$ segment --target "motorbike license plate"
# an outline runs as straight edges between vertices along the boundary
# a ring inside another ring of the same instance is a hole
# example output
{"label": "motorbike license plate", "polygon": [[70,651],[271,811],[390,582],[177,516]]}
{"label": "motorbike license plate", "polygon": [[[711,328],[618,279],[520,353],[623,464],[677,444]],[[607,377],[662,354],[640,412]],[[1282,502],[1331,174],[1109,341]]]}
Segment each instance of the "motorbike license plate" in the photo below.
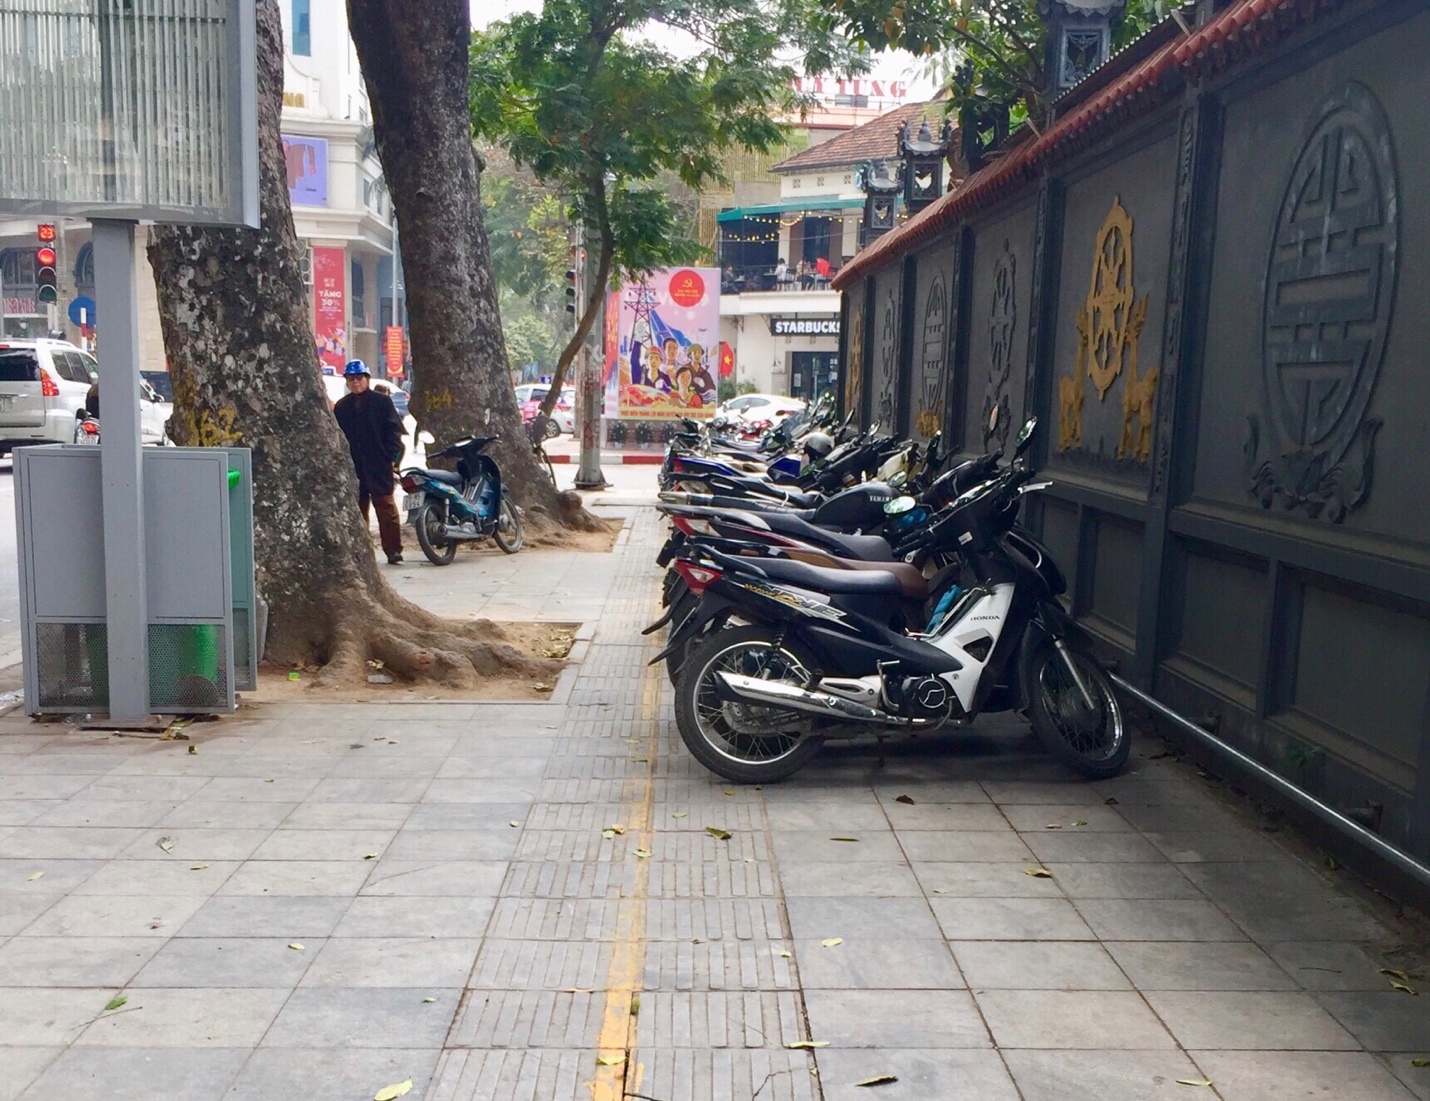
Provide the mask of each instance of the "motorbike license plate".
{"label": "motorbike license plate", "polygon": [[404,496],[402,508],[406,512],[411,512],[421,507],[425,499],[425,495],[421,493],[415,494],[408,494]]}
{"label": "motorbike license plate", "polygon": [[9,411],[13,406],[16,399],[16,395],[10,394],[0,394],[0,412]]}

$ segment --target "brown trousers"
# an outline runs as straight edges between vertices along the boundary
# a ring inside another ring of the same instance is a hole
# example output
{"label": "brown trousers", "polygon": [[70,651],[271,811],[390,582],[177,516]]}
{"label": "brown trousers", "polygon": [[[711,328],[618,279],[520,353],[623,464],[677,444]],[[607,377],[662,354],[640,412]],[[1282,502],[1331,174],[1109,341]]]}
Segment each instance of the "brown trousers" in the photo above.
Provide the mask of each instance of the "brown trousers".
{"label": "brown trousers", "polygon": [[370,496],[366,490],[360,487],[359,494],[359,507],[365,523],[368,523],[370,502],[376,511],[382,549],[389,557],[402,552],[401,525],[401,518],[393,492],[383,496]]}

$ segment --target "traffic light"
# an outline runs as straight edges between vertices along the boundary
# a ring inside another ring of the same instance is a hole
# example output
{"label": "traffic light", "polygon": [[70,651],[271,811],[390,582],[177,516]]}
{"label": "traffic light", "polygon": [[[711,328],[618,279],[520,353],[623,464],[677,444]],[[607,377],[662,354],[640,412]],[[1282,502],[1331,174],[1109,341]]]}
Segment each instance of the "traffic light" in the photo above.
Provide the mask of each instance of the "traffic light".
{"label": "traffic light", "polygon": [[[36,300],[38,304],[54,304],[58,299],[56,267],[57,257],[55,249],[48,242],[54,239],[54,226],[40,226],[40,243],[35,252],[36,276]],[[49,237],[45,235],[48,229]]]}
{"label": "traffic light", "polygon": [[574,269],[568,269],[565,273],[566,286],[565,295],[567,300],[565,308],[566,312],[575,315],[577,311],[576,298],[576,273]]}

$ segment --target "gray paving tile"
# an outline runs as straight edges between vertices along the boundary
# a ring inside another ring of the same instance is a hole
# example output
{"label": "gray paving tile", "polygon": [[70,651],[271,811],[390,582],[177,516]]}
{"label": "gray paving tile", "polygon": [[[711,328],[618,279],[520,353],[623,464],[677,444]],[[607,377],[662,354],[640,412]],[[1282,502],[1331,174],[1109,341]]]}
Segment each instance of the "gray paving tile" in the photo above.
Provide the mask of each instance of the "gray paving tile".
{"label": "gray paving tile", "polygon": [[770,825],[778,831],[793,830],[816,831],[833,834],[864,829],[880,830],[889,828],[890,824],[884,808],[874,801],[850,805],[839,801],[825,802],[784,802],[771,799],[766,810]]}
{"label": "gray paving tile", "polygon": [[1241,931],[1210,901],[1189,899],[1169,900],[1135,899],[1084,899],[1077,902],[1078,910],[1097,936],[1104,941],[1142,940],[1149,941],[1237,941],[1246,939]]}
{"label": "gray paving tile", "polygon": [[521,831],[506,827],[501,829],[479,830],[421,830],[406,828],[398,832],[384,854],[394,859],[411,860],[507,860],[515,853]]}
{"label": "gray paving tile", "polygon": [[1296,990],[1297,986],[1291,977],[1257,946],[1246,942],[1211,943],[1137,941],[1108,943],[1108,949],[1139,988],[1145,990],[1257,991]]}
{"label": "gray paving tile", "polygon": [[107,936],[163,938],[171,936],[205,904],[204,896],[165,896],[71,895],[61,899],[25,928],[28,935],[60,937],[103,937]]}
{"label": "gray paving tile", "polygon": [[975,831],[1006,831],[1013,827],[999,808],[988,802],[931,802],[918,801],[913,804],[902,804],[891,798],[883,801],[883,809],[893,827],[898,830]]}
{"label": "gray paving tile", "polygon": [[970,1048],[991,1048],[991,1040],[972,997],[964,990],[849,990],[811,990],[804,997],[811,1038],[829,1043],[834,1049],[911,1047],[917,1049]]}
{"label": "gray paving tile", "polygon": [[374,853],[381,855],[398,831],[390,829],[363,829],[359,830],[282,828],[274,831],[252,854],[251,860],[361,861]]}
{"label": "gray paving tile", "polygon": [[1086,832],[1128,832],[1133,828],[1115,807],[1092,805],[1024,805],[1014,804],[1003,808],[1002,813],[1015,830],[1036,833],[1065,831],[1071,834]]}
{"label": "gray paving tile", "polygon": [[786,904],[790,929],[795,938],[810,940],[830,937],[863,938],[882,936],[898,939],[937,939],[940,935],[939,927],[923,898],[851,898],[829,897],[807,898],[787,897]]}
{"label": "gray paving tile", "polygon": [[130,937],[62,937],[16,936],[0,945],[0,987],[124,987],[161,946],[156,938]]}
{"label": "gray paving tile", "polygon": [[193,863],[170,861],[116,859],[109,862],[73,888],[73,895],[161,895],[172,896],[189,895],[207,897],[217,891],[240,865],[235,861],[221,861]]}
{"label": "gray paving tile", "polygon": [[503,861],[427,861],[382,859],[376,862],[361,890],[364,895],[421,896],[457,896],[494,897],[500,892],[509,865]]}
{"label": "gray paving tile", "polygon": [[429,779],[437,775],[445,760],[444,755],[417,755],[405,743],[393,746],[384,741],[370,741],[370,752],[353,754],[337,762],[327,776],[334,778]]}
{"label": "gray paving tile", "polygon": [[409,820],[415,806],[409,803],[352,803],[308,801],[295,806],[275,825],[281,830],[396,830]]}
{"label": "gray paving tile", "polygon": [[[816,1101],[820,1096],[812,1060],[804,1052],[773,1049],[731,1049],[699,1050],[687,1048],[637,1049],[630,1060],[635,1066],[641,1093],[662,1098],[754,1098],[757,1092],[760,1101]],[[514,1096],[502,1091],[510,1080],[517,1087],[515,1096],[524,1101],[541,1101],[545,1098],[590,1095],[583,1085],[576,1094],[527,1092],[526,1081],[505,1077],[491,1082],[497,1093],[434,1094],[434,1101],[466,1101],[489,1096]],[[556,1052],[546,1052],[547,1059],[537,1071],[531,1052],[524,1065],[533,1083],[543,1082],[536,1074],[550,1075],[546,1080],[558,1091],[567,1079],[555,1075],[558,1068],[564,1073],[567,1063],[555,1063]],[[586,1053],[586,1062],[576,1064],[584,1069],[586,1081],[591,1077],[591,1055]]]}
{"label": "gray paving tile", "polygon": [[977,898],[949,899],[934,897],[929,902],[948,940],[1094,940],[1094,935],[1069,902],[1058,898]]}
{"label": "gray paving tile", "polygon": [[645,991],[641,993],[636,1022],[636,1043],[643,1049],[783,1048],[789,1043],[807,1038],[802,1004],[796,991]]}
{"label": "gray paving tile", "polygon": [[5,856],[14,859],[103,859],[116,857],[144,831],[136,828],[104,827],[69,827],[33,825],[11,829],[5,839]]}
{"label": "gray paving tile", "polygon": [[1103,947],[1094,943],[1062,941],[959,941],[951,944],[955,958],[970,988],[977,990],[1003,989],[1100,990],[1129,990],[1132,985]]}
{"label": "gray paving tile", "polygon": [[1266,943],[1290,941],[1370,941],[1386,938],[1390,931],[1357,901],[1337,891],[1333,885],[1287,855],[1279,860],[1262,862],[1187,864],[1185,873],[1254,939]]}
{"label": "gray paving tile", "polygon": [[347,1048],[328,1048],[316,1046],[305,1048],[260,1048],[251,1054],[224,1101],[272,1101],[278,1097],[321,1101],[372,1098],[381,1088],[411,1079],[415,1085],[407,1098],[424,1098],[439,1054],[435,1049]]}
{"label": "gray paving tile", "polygon": [[1020,835],[1038,859],[1046,863],[1068,863],[1083,862],[1104,863],[1121,862],[1154,863],[1162,859],[1162,854],[1142,836],[1134,833],[1047,832],[1038,834],[1029,833]]}
{"label": "gray paving tile", "polygon": [[[885,830],[862,835],[857,830],[847,833],[831,831],[781,830],[774,834],[775,849],[782,866],[803,863],[899,863],[904,856],[891,831]],[[856,842],[844,842],[831,840],[839,835],[857,838]]]}
{"label": "gray paving tile", "polygon": [[323,944],[302,979],[302,986],[337,987],[408,987],[459,988],[465,985],[481,944],[479,939],[419,937],[407,938],[352,938],[336,937]]}
{"label": "gray paving tile", "polygon": [[222,895],[263,895],[286,896],[318,895],[355,896],[366,881],[373,862],[346,860],[251,860],[246,862],[224,882],[218,893]]}
{"label": "gray paving tile", "polygon": [[1189,1049],[1268,1050],[1348,1050],[1360,1047],[1354,1038],[1308,994],[1293,992],[1193,992],[1153,991],[1145,996],[1182,1045]]}
{"label": "gray paving tile", "polygon": [[0,937],[7,937],[18,933],[27,927],[63,897],[60,893],[52,891],[45,892],[28,892],[24,894],[0,894]]}
{"label": "gray paving tile", "polygon": [[447,937],[470,938],[482,935],[492,914],[494,902],[491,898],[409,897],[385,897],[361,896],[353,901],[333,934],[339,937]]}
{"label": "gray paving tile", "polygon": [[61,799],[12,799],[0,804],[0,827],[22,826],[31,823],[53,809],[65,805]]}
{"label": "gray paving tile", "polygon": [[178,1048],[155,1050],[147,1047],[117,1048],[75,1046],[64,1052],[37,1080],[31,1092],[35,1097],[62,1098],[104,1097],[110,1101],[147,1101],[161,1091],[166,1101],[217,1101],[222,1098],[249,1054],[248,1049]]}
{"label": "gray paving tile", "polygon": [[283,777],[218,777],[209,781],[202,789],[202,797],[209,802],[237,801],[299,803],[311,794],[319,782],[317,778]]}
{"label": "gray paving tile", "polygon": [[1043,783],[1014,780],[1010,781],[985,781],[982,786],[992,800],[998,805],[1091,806],[1103,805],[1107,793],[1099,791],[1087,784],[1073,781],[1054,783]]}
{"label": "gray paving tile", "polygon": [[944,1049],[940,1050],[922,1049],[838,1050],[831,1049],[818,1052],[819,1080],[823,1101],[865,1101],[873,1091],[858,1087],[857,1083],[873,1076],[892,1074],[899,1080],[895,1083],[877,1088],[879,1101],[996,1101],[1014,1101],[1019,1095],[998,1053],[991,1051]]}
{"label": "gray paving tile", "polygon": [[1225,830],[1212,832],[1149,832],[1145,835],[1152,844],[1170,860],[1185,864],[1234,862],[1275,861],[1289,859],[1284,851],[1271,841],[1248,830]]}
{"label": "gray paving tile", "polygon": [[1201,1079],[1205,1077],[1199,1068],[1182,1053],[1169,1051],[1072,1051],[1006,1050],[1002,1053],[1026,1101],[1088,1101],[1101,1097],[1116,1101],[1157,1101],[1188,1096],[1188,1087],[1177,1084],[1177,1079]]}
{"label": "gray paving tile", "polygon": [[932,896],[942,895],[957,898],[988,897],[1027,897],[1036,898],[1061,897],[1060,883],[1055,879],[1025,875],[1025,869],[1031,866],[1027,861],[1012,862],[917,862],[912,865],[914,874],[924,890]]}
{"label": "gray paving tile", "polygon": [[44,827],[62,826],[83,827],[147,827],[155,824],[178,806],[178,802],[154,802],[123,800],[76,800],[59,804],[49,811],[34,818],[32,824]]}
{"label": "gray paving tile", "polygon": [[[468,985],[475,990],[594,990],[605,988],[612,948],[610,943],[507,939],[488,937],[481,943]],[[684,973],[693,976],[696,970],[695,956],[707,953],[712,946],[687,944],[669,946],[657,942],[646,945],[646,989],[661,989],[660,977],[666,948],[678,948],[685,964]]]}
{"label": "gray paving tile", "polygon": [[784,938],[784,925],[779,904],[775,899],[727,899],[648,899],[646,905],[645,937],[650,940],[701,940],[740,939],[772,940]]}
{"label": "gray paving tile", "polygon": [[329,936],[352,903],[351,899],[340,897],[223,896],[210,899],[177,931],[179,937],[275,937],[296,939]]}
{"label": "gray paving tile", "polygon": [[155,987],[238,988],[243,987],[285,989],[295,986],[323,947],[322,938],[309,938],[303,941],[270,937],[176,937],[165,943],[129,984],[135,988]]}
{"label": "gray paving tile", "polygon": [[[125,859],[146,860],[169,860],[191,862],[248,859],[272,831],[266,828],[208,828],[200,829],[159,827],[155,829],[139,831],[139,836],[119,854]],[[168,841],[172,847],[161,846],[160,841]]]}
{"label": "gray paving tile", "polygon": [[1163,861],[1152,863],[1067,863],[1049,862],[1043,866],[1052,872],[1059,887],[1068,897],[1076,899],[1118,898],[1135,899],[1202,899],[1204,895],[1183,873],[1179,866]]}
{"label": "gray paving tile", "polygon": [[1219,1094],[1228,1101],[1262,1101],[1266,1099],[1291,1099],[1334,1098],[1338,1101],[1409,1101],[1413,1096],[1374,1056],[1361,1052],[1281,1051],[1206,1051],[1192,1053],[1215,1084]]}
{"label": "gray paving tile", "polygon": [[319,782],[305,798],[312,803],[343,803],[347,804],[369,802],[377,804],[397,803],[414,804],[422,800],[428,789],[430,781],[419,779],[387,778],[325,778]]}
{"label": "gray paving tile", "polygon": [[1372,953],[1367,946],[1359,943],[1319,942],[1295,942],[1264,945],[1265,949],[1300,986],[1308,990],[1319,991],[1352,990],[1385,991],[1388,978],[1379,972],[1381,968],[1399,966]]}
{"label": "gray paving tile", "polygon": [[0,1054],[6,1072],[0,1076],[0,1101],[17,1101],[30,1085],[63,1050],[58,1047],[30,1047],[6,1046]]}
{"label": "gray paving tile", "polygon": [[1380,1052],[1413,1052],[1430,1054],[1430,1018],[1420,997],[1413,998],[1398,991],[1383,990],[1375,992],[1336,992],[1317,995],[1318,1002],[1324,1007],[1369,1050]]}
{"label": "gray paving tile", "polygon": [[[541,824],[528,818],[537,812],[530,803],[424,803],[412,806],[410,815],[404,823],[407,828],[415,830],[484,830],[510,828],[508,824],[512,819],[530,828],[542,828]],[[607,822],[618,821],[625,808],[619,806],[606,814],[596,815],[601,821],[588,824],[586,828],[599,828]],[[554,824],[544,828],[554,828]]]}
{"label": "gray paving tile", "polygon": [[544,775],[548,760],[548,756],[470,756],[463,753],[453,755],[441,763],[436,775],[442,779],[523,779],[538,778]]}
{"label": "gray paving tile", "polygon": [[290,993],[287,989],[195,988],[148,988],[131,992],[124,1009],[102,1015],[79,1036],[76,1045],[129,1048],[254,1047],[263,1037]]}
{"label": "gray paving tile", "polygon": [[220,803],[209,802],[200,796],[181,804],[161,819],[156,825],[169,830],[195,829],[206,830],[229,829],[268,830],[276,827],[285,820],[298,804],[277,802],[251,803],[230,802]]}
{"label": "gray paving tile", "polygon": [[884,938],[847,939],[835,947],[824,947],[820,940],[798,942],[795,949],[801,984],[806,991],[817,989],[923,989],[945,990],[962,988],[964,984],[946,944],[935,940],[899,940]]}
{"label": "gray paving tile", "polygon": [[901,862],[861,862],[856,864],[798,863],[780,868],[780,880],[787,894],[803,896],[836,895],[871,897],[917,897],[922,893],[919,883],[908,865]]}
{"label": "gray paving tile", "polygon": [[1418,1101],[1430,1101],[1430,1068],[1414,1065],[1425,1056],[1417,1052],[1380,1054],[1378,1057]]}
{"label": "gray paving tile", "polygon": [[1173,1048],[1176,1043],[1137,993],[1109,991],[1034,991],[1000,990],[974,993],[999,1048],[1103,1049],[1112,1045],[1124,1050]]}
{"label": "gray paving tile", "polygon": [[[16,897],[46,895],[72,890],[107,863],[101,859],[82,860],[28,859],[0,859],[0,897]],[[37,878],[31,878],[37,872],[44,873]]]}
{"label": "gray paving tile", "polygon": [[898,838],[904,853],[911,862],[990,862],[997,863],[1016,862],[1035,863],[1035,858],[1021,836],[1010,829],[1005,831],[988,831],[952,833],[934,830],[924,831],[899,830]]}
{"label": "gray paving tile", "polygon": [[[347,988],[301,987],[293,991],[262,1040],[263,1048],[375,1048],[440,1049],[458,1003],[460,991],[453,989],[351,987]],[[428,1004],[423,998],[436,999]]]}
{"label": "gray paving tile", "polygon": [[81,800],[109,800],[155,802],[181,802],[194,795],[211,781],[205,776],[133,776],[109,775],[75,787],[64,796],[79,794]]}
{"label": "gray paving tile", "polygon": [[434,779],[427,784],[419,800],[424,803],[530,803],[538,797],[539,781],[534,779],[524,780],[512,779],[490,780],[455,779]]}

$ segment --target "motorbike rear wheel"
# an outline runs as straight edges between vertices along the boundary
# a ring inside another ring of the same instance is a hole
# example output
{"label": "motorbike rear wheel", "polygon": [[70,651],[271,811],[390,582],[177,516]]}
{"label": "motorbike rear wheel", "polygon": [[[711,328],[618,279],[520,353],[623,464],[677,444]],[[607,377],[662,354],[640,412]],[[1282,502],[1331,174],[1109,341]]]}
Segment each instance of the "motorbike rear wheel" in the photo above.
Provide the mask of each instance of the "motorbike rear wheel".
{"label": "motorbike rear wheel", "polygon": [[458,542],[446,539],[444,532],[444,509],[432,501],[426,501],[420,508],[414,522],[418,543],[424,554],[433,565],[442,566],[450,564],[454,560]]}
{"label": "motorbike rear wheel", "polygon": [[515,554],[522,548],[524,536],[519,512],[508,497],[504,495],[500,505],[496,527],[493,533],[494,540],[502,551],[508,554]]}
{"label": "motorbike rear wheel", "polygon": [[1081,647],[1069,646],[1067,654],[1093,698],[1094,707],[1090,710],[1058,650],[1050,642],[1041,646],[1031,660],[1026,681],[1029,687],[1028,711],[1036,735],[1048,753],[1074,771],[1091,779],[1107,779],[1120,773],[1129,759],[1131,740],[1119,702],[1100,663]]}
{"label": "motorbike rear wheel", "polygon": [[716,694],[714,673],[724,671],[803,685],[815,663],[802,647],[787,640],[776,647],[774,630],[760,625],[718,631],[690,652],[679,674],[675,705],[677,727],[688,750],[707,769],[728,780],[741,783],[771,783],[784,780],[802,768],[818,752],[824,738],[809,732],[811,717],[784,708],[722,701]]}

